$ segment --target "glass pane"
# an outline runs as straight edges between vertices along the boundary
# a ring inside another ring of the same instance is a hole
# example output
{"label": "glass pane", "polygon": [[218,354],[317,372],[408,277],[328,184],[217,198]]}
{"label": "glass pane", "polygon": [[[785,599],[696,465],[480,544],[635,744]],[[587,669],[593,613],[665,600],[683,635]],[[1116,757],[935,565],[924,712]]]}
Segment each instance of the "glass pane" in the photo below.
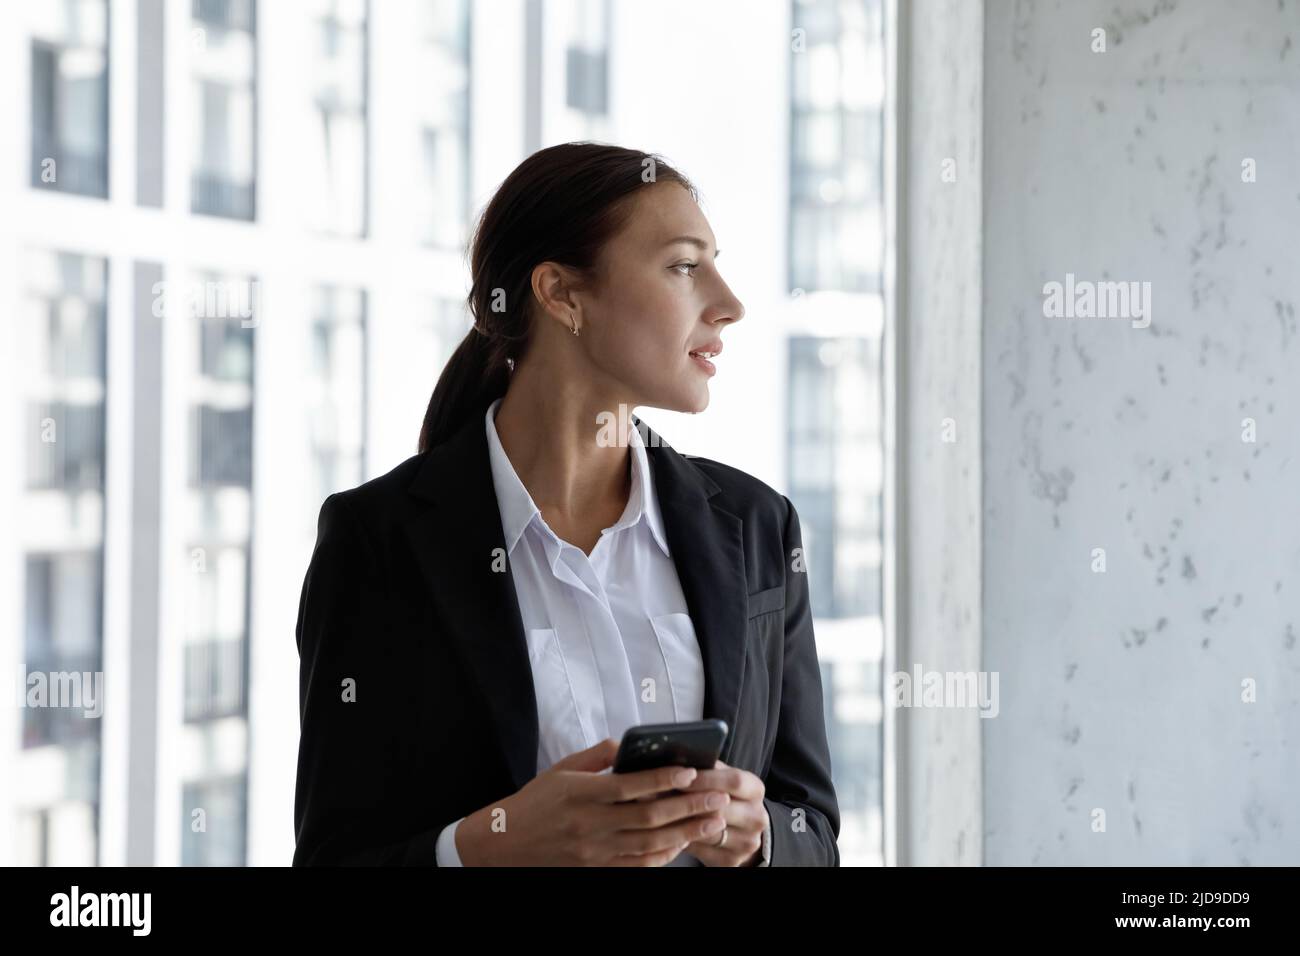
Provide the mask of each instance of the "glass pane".
{"label": "glass pane", "polygon": [[229,777],[213,777],[186,783],[183,789],[180,812],[182,827],[182,866],[242,866],[245,861],[247,802],[246,776],[238,775]]}
{"label": "glass pane", "polygon": [[880,338],[865,332],[861,337],[798,336],[790,338],[787,407],[790,498],[799,510],[814,618],[819,621],[851,621],[857,641],[835,644],[833,653],[822,655],[832,764],[843,818],[840,845],[844,859],[878,863],[881,859],[881,675],[883,643],[865,639],[868,633],[882,634],[880,509],[883,466],[880,420]]}
{"label": "glass pane", "polygon": [[106,198],[108,178],[108,101],[107,0],[84,0],[49,6],[55,9],[33,14],[33,37],[31,51],[31,183],[32,187]]}
{"label": "glass pane", "polygon": [[789,288],[810,291],[878,292],[881,287],[883,216],[881,197],[882,173],[883,30],[879,0],[802,0],[792,5],[794,29],[804,30],[805,48],[793,52],[791,67],[791,229],[789,255]]}
{"label": "glass pane", "polygon": [[309,427],[316,485],[310,498],[316,507],[331,493],[355,486],[362,480],[366,399],[365,380],[365,293],[361,290],[320,285],[314,292],[314,314],[312,324],[312,376],[307,385],[311,397]]}
{"label": "glass pane", "polygon": [[44,865],[94,865],[98,851],[96,825],[99,796],[100,727],[103,714],[102,630],[103,624],[103,501],[105,457],[104,376],[106,325],[107,262],[100,258],[30,249],[23,256],[23,320],[13,323],[21,377],[23,446],[16,450],[27,481],[14,513],[19,520],[6,532],[18,542],[23,645],[21,751],[10,770],[18,825],[17,863]]}
{"label": "glass pane", "polygon": [[193,66],[193,101],[191,205],[193,212],[246,220],[254,218],[255,154],[255,86],[254,21],[252,0],[194,0],[191,48],[187,53]]}
{"label": "glass pane", "polygon": [[469,0],[423,1],[420,7],[424,16],[422,47],[419,52],[421,101],[418,108],[422,121],[419,137],[419,178],[413,187],[419,242],[441,248],[460,248],[467,239],[469,212]]}
{"label": "glass pane", "polygon": [[367,158],[366,54],[367,34],[364,4],[319,5],[314,21],[316,42],[311,61],[311,84],[314,116],[312,130],[315,141],[302,154],[303,173],[309,188],[304,189],[306,220],[320,231],[343,236],[359,236],[365,231]]}
{"label": "glass pane", "polygon": [[186,424],[190,457],[184,516],[184,552],[173,556],[176,580],[182,584],[179,672],[170,679],[181,681],[183,714],[181,747],[187,755],[181,777],[184,790],[182,861],[184,865],[243,865],[248,729],[248,628],[255,414],[253,405],[259,299],[257,278],[205,273],[194,283],[192,314],[179,317],[188,348],[182,387],[190,402]]}

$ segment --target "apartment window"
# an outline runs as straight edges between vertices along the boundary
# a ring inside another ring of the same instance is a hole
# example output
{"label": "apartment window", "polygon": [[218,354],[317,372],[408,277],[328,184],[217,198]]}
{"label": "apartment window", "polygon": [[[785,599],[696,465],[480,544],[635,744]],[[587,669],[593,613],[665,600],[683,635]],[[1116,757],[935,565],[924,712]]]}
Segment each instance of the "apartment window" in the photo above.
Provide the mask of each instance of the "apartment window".
{"label": "apartment window", "polygon": [[246,709],[246,673],[245,642],[248,570],[247,548],[215,541],[191,562],[187,600],[187,632],[183,655],[184,679],[184,718],[188,723],[242,716]]}
{"label": "apartment window", "polygon": [[[30,249],[22,266],[27,283],[22,321],[14,323],[26,380],[26,473],[28,490],[74,495],[78,492],[102,493],[104,460],[104,380],[107,264],[102,258]],[[67,516],[74,519],[78,513],[74,508]],[[71,533],[79,533],[84,529],[72,526]]]}
{"label": "apartment window", "polygon": [[36,376],[27,404],[32,427],[28,430],[27,485],[32,489],[100,491],[103,483],[104,431],[105,264],[103,259],[34,252],[29,256],[31,284],[27,296],[29,330],[33,335],[25,351],[30,372]]}
{"label": "apartment window", "polygon": [[882,202],[883,29],[880,0],[797,0],[793,5],[794,41],[792,45],[789,288],[810,291],[880,292],[883,255]]}
{"label": "apartment window", "polygon": [[[200,352],[200,374],[216,382],[247,383],[251,381],[253,337],[251,319],[242,315],[230,314],[235,308],[222,310],[223,314],[199,316]],[[243,288],[243,280],[233,280],[234,289]],[[241,305],[244,299],[241,293],[237,298]]]}
{"label": "apartment window", "polygon": [[[246,490],[252,487],[252,396],[253,330],[248,319],[238,315],[198,315],[198,400],[191,406],[191,483],[193,487],[212,488],[231,486]],[[225,280],[215,279],[209,285],[242,287],[247,280],[233,279]]]}
{"label": "apartment window", "polygon": [[[186,612],[193,620],[202,622],[202,633],[191,627],[191,634],[202,640],[243,640],[246,608],[246,554],[250,536],[253,432],[253,360],[255,316],[244,316],[241,306],[218,313],[191,316],[192,328],[189,429],[190,466],[187,514],[190,537],[189,569],[197,583]],[[225,289],[227,294],[210,300],[228,303],[247,302],[252,294],[242,291],[256,283],[252,278],[210,276],[203,281],[207,289]],[[215,636],[210,631],[214,609],[219,609],[226,623]]]}
{"label": "apartment window", "polygon": [[884,631],[881,610],[881,503],[883,464],[881,385],[882,275],[884,240],[883,202],[884,32],[881,0],[795,0],[792,4],[790,166],[787,242],[788,289],[801,292],[796,309],[805,333],[788,339],[787,445],[790,495],[800,514],[813,613],[818,622],[828,734],[842,815],[840,847],[845,860],[867,863],[883,862],[882,769],[882,678]]}
{"label": "apartment window", "polygon": [[314,141],[302,154],[310,189],[309,221],[322,232],[351,237],[363,235],[366,227],[367,105],[367,0],[311,0],[309,13],[314,43],[312,54],[312,134]]}
{"label": "apartment window", "polygon": [[21,720],[24,760],[39,760],[40,774],[22,764],[14,776],[18,858],[27,864],[82,865],[95,863],[100,749],[102,674],[105,344],[108,263],[102,258],[36,249],[25,252],[20,270],[24,278],[23,313],[12,323],[22,380],[25,487],[14,527],[5,530],[21,543],[23,584],[23,676],[42,674],[49,706],[23,708]]}
{"label": "apartment window", "polygon": [[434,303],[430,326],[437,356],[436,369],[443,366],[471,328],[472,318],[464,301],[459,299],[437,299]]}
{"label": "apartment window", "polygon": [[[246,780],[244,775],[226,775],[188,782],[183,787],[180,819],[182,827],[182,866],[243,866],[246,858]],[[200,813],[204,825],[200,828],[194,824]]]}
{"label": "apartment window", "polygon": [[814,616],[828,618],[878,616],[880,612],[880,503],[883,453],[879,425],[879,338],[795,338],[789,342],[788,455],[792,499],[799,509],[810,578]]}
{"label": "apartment window", "polygon": [[797,336],[789,340],[787,411],[790,498],[799,510],[812,610],[818,624],[828,736],[842,816],[841,849],[846,859],[879,863],[882,857],[882,698],[883,624],[881,616],[881,502],[883,451],[880,428],[880,336],[855,337]]}
{"label": "apartment window", "polygon": [[469,0],[423,0],[419,8],[422,14],[419,83],[419,119],[420,179],[414,186],[417,219],[421,225],[420,242],[437,247],[457,248],[466,240],[469,209],[469,58],[470,24]]}
{"label": "apartment window", "polygon": [[192,67],[194,125],[192,135],[194,153],[191,183],[192,212],[245,220],[255,218],[255,92],[256,60],[254,0],[192,0],[192,25],[189,51]]}
{"label": "apartment window", "polygon": [[194,483],[200,486],[237,486],[243,488],[251,488],[251,474],[252,410],[248,408],[228,409],[198,406],[192,409],[193,417],[191,424],[194,437]]}
{"label": "apartment window", "polygon": [[365,318],[366,298],[364,290],[322,286],[315,290],[313,300],[311,379],[308,384],[311,397],[310,435],[315,483],[314,501],[317,505],[332,493],[358,484],[362,479],[366,400],[365,377]]}
{"label": "apartment window", "polygon": [[575,0],[569,8],[568,36],[565,50],[566,64],[566,105],[583,113],[602,116],[608,112],[609,0]]}
{"label": "apartment window", "polygon": [[[46,403],[33,403],[28,406],[30,420],[48,424],[43,428],[29,432],[28,487],[67,490],[97,490],[102,487],[104,454],[104,417],[102,404],[85,404],[57,401]],[[48,434],[57,434],[57,441],[47,441]]]}
{"label": "apartment window", "polygon": [[[26,559],[26,609],[25,674],[44,674],[52,700],[79,701],[84,705],[92,700],[94,674],[101,671],[102,554],[98,550],[28,555]],[[98,742],[99,719],[87,717],[82,707],[24,707],[23,746],[28,748],[85,741]],[[57,687],[70,678],[79,682],[79,689],[73,697]]]}
{"label": "apartment window", "polygon": [[[183,499],[184,553],[180,555],[182,602],[179,660],[183,710],[180,747],[190,756],[185,766],[182,859],[184,865],[242,865],[244,861],[248,727],[249,632],[254,458],[256,329],[260,319],[257,278],[243,275],[207,273],[195,277],[192,314],[179,317],[174,324],[183,338],[187,365],[178,376],[188,409],[189,472]],[[198,809],[202,809],[206,830],[191,830]]]}
{"label": "apartment window", "polygon": [[824,714],[838,800],[842,815],[841,850],[844,860],[883,863],[881,811],[883,787],[880,769],[883,765],[882,712],[882,657],[857,658],[824,656],[821,664],[824,695]]}
{"label": "apartment window", "polygon": [[34,187],[103,198],[107,197],[108,168],[108,0],[65,0],[61,3],[24,4],[24,13],[32,22],[31,77],[32,100],[31,183]]}

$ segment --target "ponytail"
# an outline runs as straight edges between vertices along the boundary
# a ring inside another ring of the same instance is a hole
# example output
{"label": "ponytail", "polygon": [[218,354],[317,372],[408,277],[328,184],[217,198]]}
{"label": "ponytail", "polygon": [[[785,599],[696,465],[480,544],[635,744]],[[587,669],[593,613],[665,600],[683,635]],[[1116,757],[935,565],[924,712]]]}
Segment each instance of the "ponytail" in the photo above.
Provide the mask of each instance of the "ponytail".
{"label": "ponytail", "polygon": [[475,324],[457,347],[444,367],[430,399],[423,421],[417,451],[422,453],[447,439],[477,411],[482,413],[493,400],[506,395],[511,368],[501,342],[494,341]]}

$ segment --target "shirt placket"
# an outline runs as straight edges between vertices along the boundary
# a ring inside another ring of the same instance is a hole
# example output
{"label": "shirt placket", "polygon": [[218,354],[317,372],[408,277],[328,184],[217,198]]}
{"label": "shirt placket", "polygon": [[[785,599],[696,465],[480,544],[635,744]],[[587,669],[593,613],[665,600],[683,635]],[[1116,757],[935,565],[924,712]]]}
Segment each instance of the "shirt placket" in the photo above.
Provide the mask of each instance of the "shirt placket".
{"label": "shirt placket", "polygon": [[619,738],[625,729],[636,724],[639,719],[636,693],[626,649],[602,583],[587,556],[574,546],[562,542],[554,569],[559,579],[569,585],[578,612],[577,616],[584,634],[575,636],[575,642],[584,641],[594,685],[575,689],[580,693],[603,702],[604,736]]}

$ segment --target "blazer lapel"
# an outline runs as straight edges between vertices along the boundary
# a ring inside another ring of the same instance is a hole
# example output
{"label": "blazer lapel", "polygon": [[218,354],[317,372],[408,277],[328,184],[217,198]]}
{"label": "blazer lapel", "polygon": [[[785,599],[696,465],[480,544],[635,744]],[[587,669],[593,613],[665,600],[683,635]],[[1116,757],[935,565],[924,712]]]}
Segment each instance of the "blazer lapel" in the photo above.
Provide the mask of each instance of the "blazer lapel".
{"label": "blazer lapel", "polygon": [[704,718],[722,718],[729,727],[720,758],[728,764],[733,749],[745,656],[748,593],[746,579],[742,520],[713,500],[720,490],[717,484],[668,445],[645,422],[632,415],[632,421],[641,433],[654,473],[655,485],[668,543],[702,652],[705,675]]}
{"label": "blazer lapel", "polygon": [[488,705],[514,790],[520,789],[536,775],[539,734],[535,691],[512,572],[506,559],[504,536],[491,473],[484,418],[487,407],[485,403],[453,437],[429,450],[410,491],[434,504],[406,526],[430,596],[439,612],[443,636],[458,648]]}

